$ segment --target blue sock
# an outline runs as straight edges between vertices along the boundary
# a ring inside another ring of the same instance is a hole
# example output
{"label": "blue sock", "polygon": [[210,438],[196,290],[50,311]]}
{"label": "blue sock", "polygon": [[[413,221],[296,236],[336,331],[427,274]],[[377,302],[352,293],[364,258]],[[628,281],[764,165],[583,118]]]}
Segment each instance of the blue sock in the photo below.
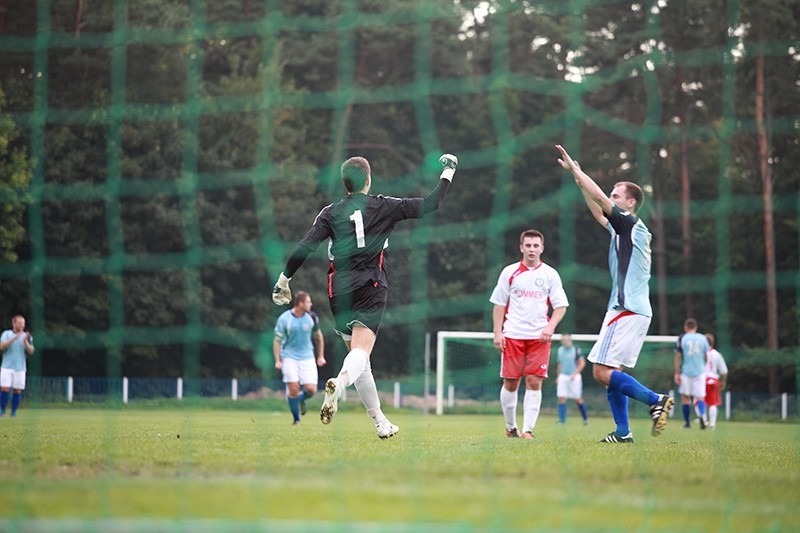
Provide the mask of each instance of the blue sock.
{"label": "blue sock", "polygon": [[611,408],[612,414],[617,427],[615,433],[619,436],[627,436],[630,432],[628,416],[628,397],[618,390],[610,388],[607,391],[607,396],[609,404]]}
{"label": "blue sock", "polygon": [[299,396],[294,398],[288,398],[288,403],[295,422],[296,421],[300,421]]}
{"label": "blue sock", "polygon": [[559,403],[558,406],[558,414],[559,420],[561,423],[565,423],[566,419],[567,411],[567,405],[564,403]]}
{"label": "blue sock", "polygon": [[682,404],[682,412],[686,427],[690,425],[691,405],[689,404]]}
{"label": "blue sock", "polygon": [[578,407],[582,416],[583,420],[586,421],[588,420],[588,415],[585,404],[581,403],[582,404],[578,404]]}
{"label": "blue sock", "polygon": [[0,391],[0,413],[5,414],[9,399],[10,396],[8,391]]}
{"label": "blue sock", "polygon": [[706,406],[704,400],[700,400],[699,402],[698,400],[696,407],[699,414],[701,418],[705,416]]}
{"label": "blue sock", "polygon": [[315,395],[312,393],[310,393],[305,390],[301,390],[300,394],[298,397],[298,401],[303,401],[311,398]]}
{"label": "blue sock", "polygon": [[656,405],[660,396],[644,386],[633,377],[621,371],[613,371],[611,375],[609,388],[618,390],[623,394],[647,405]]}
{"label": "blue sock", "polygon": [[12,395],[11,404],[11,416],[15,416],[17,410],[20,404],[21,400],[21,393],[15,393]]}

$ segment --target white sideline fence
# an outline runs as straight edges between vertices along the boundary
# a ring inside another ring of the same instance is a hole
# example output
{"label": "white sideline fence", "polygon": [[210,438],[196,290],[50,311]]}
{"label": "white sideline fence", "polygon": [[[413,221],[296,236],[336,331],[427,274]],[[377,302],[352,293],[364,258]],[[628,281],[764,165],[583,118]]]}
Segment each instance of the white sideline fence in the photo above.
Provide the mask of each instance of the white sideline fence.
{"label": "white sideline fence", "polygon": [[[402,383],[398,381],[393,381],[392,403],[393,407],[398,409],[403,407]],[[789,393],[780,393],[780,418],[785,421],[789,415]],[[724,418],[730,421],[732,413],[732,395],[731,391],[725,391],[723,397]],[[128,404],[130,399],[129,377],[122,377],[121,398],[122,403]],[[74,403],[74,377],[67,377],[65,398],[68,403]],[[230,399],[236,402],[239,398],[239,387],[237,378],[231,378],[230,383]],[[451,383],[447,387],[447,407],[455,407],[455,385]],[[176,399],[183,400],[183,378],[178,377],[175,385]],[[675,408],[678,404],[677,401],[670,413],[670,417],[675,416]],[[670,389],[669,396],[676,397],[675,391]],[[341,401],[347,401],[345,396]]]}

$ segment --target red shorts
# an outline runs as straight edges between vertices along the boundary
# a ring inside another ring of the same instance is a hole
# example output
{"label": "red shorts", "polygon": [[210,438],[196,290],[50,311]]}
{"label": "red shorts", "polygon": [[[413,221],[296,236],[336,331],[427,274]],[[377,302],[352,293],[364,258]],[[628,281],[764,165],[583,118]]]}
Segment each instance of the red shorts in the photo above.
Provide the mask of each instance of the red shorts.
{"label": "red shorts", "polygon": [[721,395],[719,385],[719,380],[714,378],[706,378],[706,394],[705,401],[708,406],[722,406]]}
{"label": "red shorts", "polygon": [[500,377],[510,379],[518,379],[524,376],[532,375],[547,378],[551,343],[543,343],[538,339],[519,340],[505,338],[505,348],[502,354]]}

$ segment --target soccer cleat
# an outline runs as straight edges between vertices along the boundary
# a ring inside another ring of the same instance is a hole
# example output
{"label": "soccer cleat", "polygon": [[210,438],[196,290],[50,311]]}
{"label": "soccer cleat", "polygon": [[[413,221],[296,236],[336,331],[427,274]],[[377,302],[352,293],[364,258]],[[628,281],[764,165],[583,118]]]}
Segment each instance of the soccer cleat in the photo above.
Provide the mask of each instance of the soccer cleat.
{"label": "soccer cleat", "polygon": [[323,424],[329,424],[338,409],[338,401],[342,392],[342,388],[335,378],[331,378],[327,380],[325,387],[325,397],[320,412],[320,419]]}
{"label": "soccer cleat", "polygon": [[300,425],[300,420],[294,420],[292,424],[293,425]]}
{"label": "soccer cleat", "polygon": [[651,432],[653,436],[657,436],[662,433],[666,425],[669,412],[674,404],[674,399],[667,395],[660,395],[658,401],[655,405],[651,406],[649,411],[653,424]]}
{"label": "soccer cleat", "polygon": [[631,432],[624,436],[619,436],[612,432],[598,442],[603,443],[634,443],[634,439]]}
{"label": "soccer cleat", "polygon": [[517,428],[516,427],[509,430],[507,428],[506,434],[508,438],[520,438],[521,436]]}
{"label": "soccer cleat", "polygon": [[531,431],[526,431],[522,433],[521,438],[523,439],[527,439],[532,440],[536,438],[533,436]]}
{"label": "soccer cleat", "polygon": [[299,402],[299,408],[301,416],[302,416],[306,415],[307,411],[307,407],[304,399]]}
{"label": "soccer cleat", "polygon": [[706,421],[705,421],[703,417],[699,417],[698,419],[699,425],[701,430],[705,430],[707,427]]}
{"label": "soccer cleat", "polygon": [[376,433],[379,438],[384,440],[390,438],[399,432],[399,427],[389,422],[388,419],[384,419],[384,420],[377,424],[376,425]]}

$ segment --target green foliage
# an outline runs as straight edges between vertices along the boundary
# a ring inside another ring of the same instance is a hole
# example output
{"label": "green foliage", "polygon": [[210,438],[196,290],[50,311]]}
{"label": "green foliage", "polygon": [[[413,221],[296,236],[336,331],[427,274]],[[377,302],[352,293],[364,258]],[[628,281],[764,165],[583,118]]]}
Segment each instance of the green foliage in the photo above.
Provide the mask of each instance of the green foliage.
{"label": "green foliage", "polygon": [[[51,527],[111,528],[120,519],[163,529],[186,527],[284,530],[401,527],[405,529],[430,528],[528,529],[597,531],[638,530],[665,532],[696,531],[791,531],[800,527],[795,509],[800,502],[797,430],[793,425],[754,423],[721,423],[715,432],[683,431],[671,424],[660,438],[649,437],[649,422],[633,422],[636,443],[619,447],[595,443],[604,433],[598,426],[552,425],[541,419],[535,442],[506,439],[498,415],[429,417],[399,413],[389,414],[402,431],[390,440],[379,441],[364,413],[341,412],[330,427],[321,425],[310,413],[299,426],[291,426],[288,411],[213,411],[188,407],[177,410],[142,410],[122,406],[115,409],[23,409],[16,420],[3,419],[4,437],[0,442],[0,462],[6,482],[0,489],[0,527],[26,529],[47,520]],[[535,501],[535,517],[527,511]]]}
{"label": "green foliage", "polygon": [[[31,163],[26,148],[21,142],[21,133],[10,116],[5,114],[0,114],[0,196],[3,200],[0,204],[0,261],[15,262],[18,258],[16,247],[22,240],[25,234],[23,219],[26,211],[25,203],[31,199],[27,193],[32,174]],[[0,111],[5,109],[5,95],[0,84]]]}
{"label": "green foliage", "polygon": [[[559,269],[572,304],[563,325],[574,331],[595,332],[608,296],[607,237],[591,220],[576,189],[555,163],[552,144],[565,143],[604,190],[620,179],[639,181],[650,191],[643,216],[654,235],[653,334],[675,334],[689,312],[717,335],[722,350],[766,343],[763,212],[754,120],[756,60],[764,57],[769,162],[774,184],[779,345],[798,346],[797,275],[798,268],[797,187],[800,158],[797,130],[798,19],[796,2],[586,2],[387,1],[135,0],[120,2],[6,2],[0,11],[0,78],[7,102],[0,105],[0,195],[0,259],[23,258],[19,265],[0,264],[0,314],[29,309],[36,324],[45,373],[90,354],[107,369],[122,352],[125,367],[164,369],[198,363],[202,374],[250,372],[271,342],[271,325],[279,312],[266,295],[287,255],[321,207],[342,196],[337,167],[346,155],[365,155],[373,163],[375,194],[424,195],[435,182],[436,169],[428,165],[444,150],[460,156],[459,172],[442,209],[420,221],[399,224],[387,253],[393,291],[375,354],[376,374],[398,375],[420,364],[424,331],[487,328],[490,308],[487,297],[501,266],[519,258],[515,240],[522,229],[535,226],[547,234],[546,261]],[[324,300],[326,256],[320,248],[292,282],[314,295],[332,351],[341,350]],[[156,347],[127,344],[143,330],[167,341]],[[47,333],[64,334],[69,347],[52,343]],[[178,343],[171,328],[186,326],[186,336]],[[683,227],[684,197],[689,198],[687,228]]]}

